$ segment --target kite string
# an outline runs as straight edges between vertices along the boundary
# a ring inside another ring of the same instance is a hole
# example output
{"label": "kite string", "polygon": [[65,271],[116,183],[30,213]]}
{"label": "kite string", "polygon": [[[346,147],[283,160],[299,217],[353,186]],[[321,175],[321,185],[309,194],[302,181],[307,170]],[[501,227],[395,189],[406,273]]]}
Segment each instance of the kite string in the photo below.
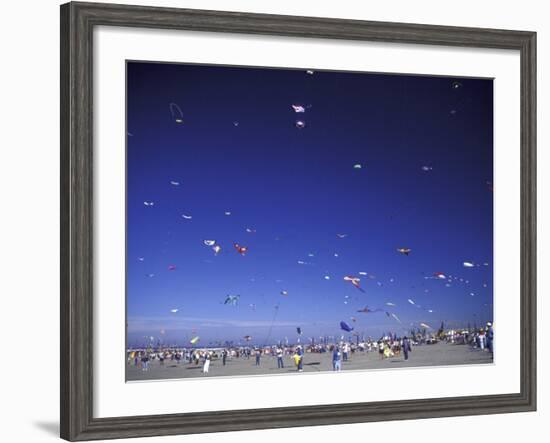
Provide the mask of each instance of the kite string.
{"label": "kite string", "polygon": [[272,331],[279,309],[279,305],[276,305],[275,308],[275,312],[270,326],[268,332],[268,334],[265,340],[264,341],[264,347],[267,346],[268,342],[269,338],[270,339]]}

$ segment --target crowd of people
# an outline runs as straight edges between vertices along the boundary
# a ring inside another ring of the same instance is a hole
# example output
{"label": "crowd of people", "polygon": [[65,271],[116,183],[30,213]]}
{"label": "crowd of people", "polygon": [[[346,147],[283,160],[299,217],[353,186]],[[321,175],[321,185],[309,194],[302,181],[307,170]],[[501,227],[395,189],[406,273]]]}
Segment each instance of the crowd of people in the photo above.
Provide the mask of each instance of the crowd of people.
{"label": "crowd of people", "polygon": [[184,364],[189,365],[202,366],[202,372],[206,374],[210,372],[210,365],[213,360],[220,361],[222,366],[226,366],[230,361],[243,359],[254,360],[254,366],[262,366],[264,359],[268,359],[268,364],[276,365],[277,369],[287,368],[290,363],[298,372],[302,372],[304,367],[304,359],[306,354],[320,354],[329,353],[332,357],[332,369],[337,372],[342,370],[343,363],[349,361],[354,354],[376,352],[381,360],[389,358],[402,358],[408,360],[414,346],[429,345],[442,341],[452,344],[463,345],[468,345],[475,349],[492,353],[494,346],[494,334],[493,325],[489,322],[485,328],[473,330],[450,330],[443,332],[429,334],[421,333],[414,333],[400,337],[394,334],[389,334],[376,340],[371,339],[330,343],[325,342],[306,345],[297,344],[293,345],[253,346],[235,346],[209,349],[187,348],[153,348],[129,350],[127,354],[128,365],[132,364],[143,371],[148,371],[150,362],[156,360],[161,367],[168,361],[176,365]]}

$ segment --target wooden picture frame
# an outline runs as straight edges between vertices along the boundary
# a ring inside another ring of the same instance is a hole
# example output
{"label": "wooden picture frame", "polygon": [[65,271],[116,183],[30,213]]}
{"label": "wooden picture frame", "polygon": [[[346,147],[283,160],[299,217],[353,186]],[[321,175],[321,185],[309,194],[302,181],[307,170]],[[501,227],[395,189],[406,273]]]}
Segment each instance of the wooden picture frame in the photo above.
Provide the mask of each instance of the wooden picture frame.
{"label": "wooden picture frame", "polygon": [[[61,437],[70,441],[245,430],[453,416],[531,411],[536,410],[536,33],[530,32],[317,18],[86,3],[69,3],[61,6],[61,325]],[[258,34],[313,38],[357,40],[482,48],[514,49],[520,52],[521,62],[521,387],[519,394],[509,394],[296,407],[104,418],[94,418],[93,413],[93,209],[92,78],[93,28],[100,25],[128,27]]]}

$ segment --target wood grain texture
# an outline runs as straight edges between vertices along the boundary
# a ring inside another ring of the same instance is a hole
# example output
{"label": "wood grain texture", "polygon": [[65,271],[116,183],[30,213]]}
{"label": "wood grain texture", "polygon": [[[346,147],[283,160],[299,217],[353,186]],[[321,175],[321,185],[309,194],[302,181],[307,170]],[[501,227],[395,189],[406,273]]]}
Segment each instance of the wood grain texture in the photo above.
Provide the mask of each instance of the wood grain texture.
{"label": "wood grain texture", "polygon": [[[536,409],[536,34],[532,32],[302,17],[87,3],[69,3],[61,6],[61,158],[61,408],[61,437],[71,441],[305,426],[528,411]],[[521,57],[521,369],[521,392],[517,394],[380,402],[146,416],[93,418],[93,166],[92,45],[93,28],[98,25],[275,35],[311,38],[320,38],[507,49],[519,50]]]}

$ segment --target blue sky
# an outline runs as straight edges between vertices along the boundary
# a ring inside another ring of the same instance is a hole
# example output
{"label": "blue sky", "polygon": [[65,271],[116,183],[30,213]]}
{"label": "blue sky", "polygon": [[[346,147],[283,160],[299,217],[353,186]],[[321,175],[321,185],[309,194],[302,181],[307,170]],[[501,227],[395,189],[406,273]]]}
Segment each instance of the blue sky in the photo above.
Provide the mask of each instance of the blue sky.
{"label": "blue sky", "polygon": [[[437,329],[442,321],[452,324],[483,323],[492,318],[492,241],[493,80],[359,73],[294,70],[129,62],[127,68],[127,311],[129,345],[144,343],[144,335],[181,345],[197,334],[203,344],[252,336],[255,343],[297,340],[296,326],[302,328],[303,338],[340,335],[339,323],[346,320],[357,332],[376,337],[386,331],[402,332],[423,322]],[[357,313],[366,306],[394,313],[401,323],[383,313]],[[347,275],[359,277],[364,294],[342,278]],[[236,306],[222,304],[228,294],[241,296]],[[223,248],[218,255],[202,241],[213,240]],[[248,246],[246,256],[239,255],[232,243]],[[433,278],[435,272],[443,272],[451,281]],[[305,113],[295,113],[292,104],[304,105]],[[412,250],[408,257],[396,251],[401,246]],[[305,122],[305,128],[296,128],[297,119]],[[465,261],[474,263],[474,268],[463,267]]]}

